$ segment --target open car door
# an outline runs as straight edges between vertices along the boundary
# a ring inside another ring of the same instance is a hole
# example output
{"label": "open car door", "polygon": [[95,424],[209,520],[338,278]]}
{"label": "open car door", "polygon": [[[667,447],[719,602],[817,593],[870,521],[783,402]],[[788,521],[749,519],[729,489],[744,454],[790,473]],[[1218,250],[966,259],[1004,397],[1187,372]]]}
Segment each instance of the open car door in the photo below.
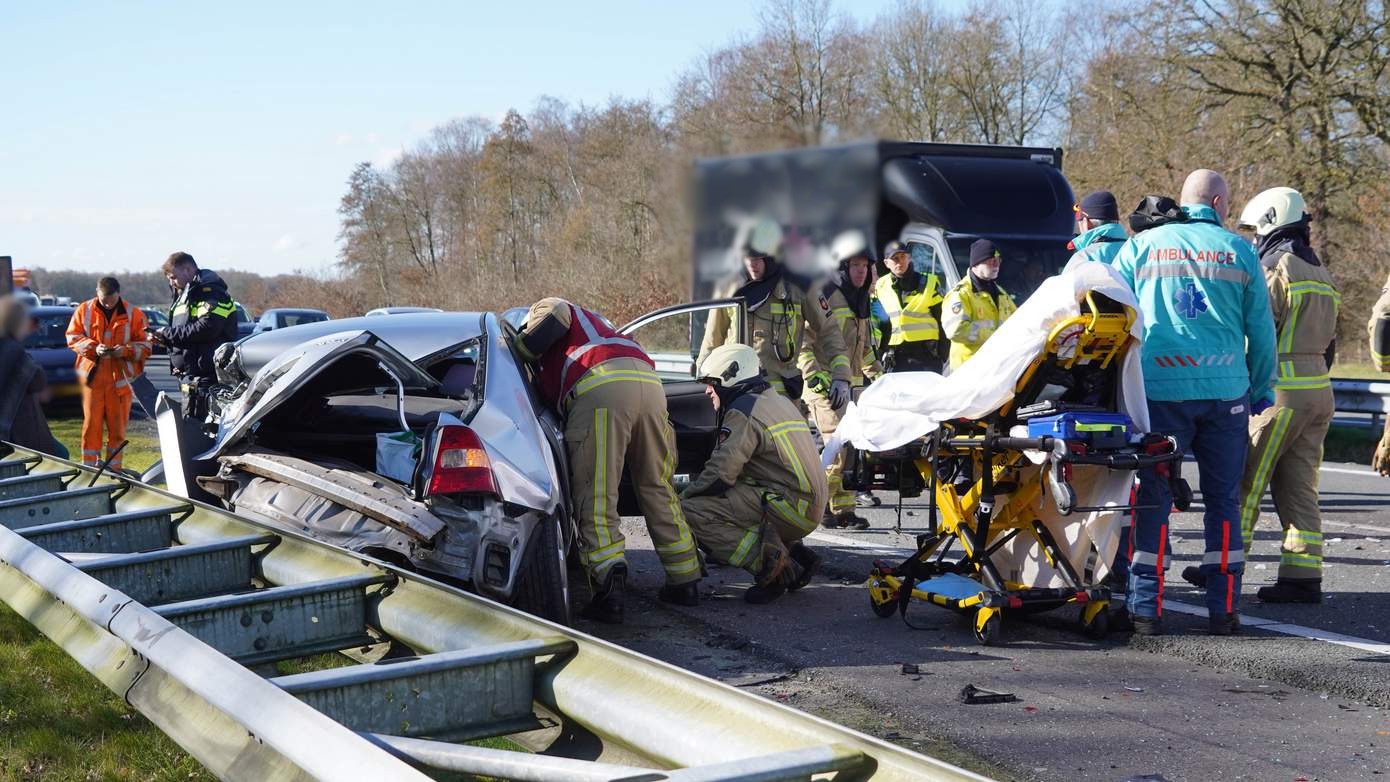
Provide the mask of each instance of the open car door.
{"label": "open car door", "polygon": [[[675,432],[677,455],[674,481],[678,490],[699,474],[715,447],[718,429],[714,410],[705,393],[705,386],[696,380],[695,361],[704,336],[705,325],[716,310],[727,310],[741,342],[749,345],[748,322],[745,302],[741,299],[719,299],[676,305],[643,315],[619,329],[619,333],[637,342],[651,357],[662,382],[667,402],[668,414]],[[619,512],[623,515],[640,515],[628,474],[625,469],[620,489]]]}

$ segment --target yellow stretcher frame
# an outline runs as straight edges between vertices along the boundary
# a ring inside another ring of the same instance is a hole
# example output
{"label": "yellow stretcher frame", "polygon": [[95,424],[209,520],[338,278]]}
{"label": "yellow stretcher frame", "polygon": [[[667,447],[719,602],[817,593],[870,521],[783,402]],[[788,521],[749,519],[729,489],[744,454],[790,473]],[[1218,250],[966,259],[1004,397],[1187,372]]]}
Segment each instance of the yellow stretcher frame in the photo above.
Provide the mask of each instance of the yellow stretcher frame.
{"label": "yellow stretcher frame", "polygon": [[[1035,512],[1043,500],[1041,471],[1024,456],[1024,450],[1052,445],[1055,438],[1011,438],[998,433],[1007,421],[1016,421],[1015,405],[1033,389],[1039,373],[1046,365],[1068,372],[1079,366],[1115,372],[1126,351],[1136,343],[1130,333],[1135,317],[1132,310],[1108,311],[1088,292],[1085,311],[1056,325],[1049,333],[1043,352],[1028,366],[1016,384],[1014,398],[982,421],[945,423],[924,445],[912,463],[932,489],[941,524],[933,533],[919,536],[918,551],[898,566],[876,561],[867,581],[873,612],[882,618],[903,612],[912,598],[962,612],[974,611],[973,628],[977,640],[986,646],[1000,642],[1003,610],[1049,610],[1065,605],[1081,604],[1082,631],[1096,639],[1108,633],[1110,593],[1105,587],[1085,586]],[[1066,584],[1059,588],[1036,588],[1003,579],[989,558],[1002,545],[1020,535],[1029,537]],[[1159,449],[1151,445],[1149,454],[1125,454],[1116,467],[1114,457],[1090,458],[1081,453],[1087,447],[1067,443],[1067,453],[1077,453],[1076,463],[1105,464],[1117,470],[1162,462],[1180,463],[1181,453],[1170,438]],[[968,463],[975,478],[962,492],[953,482],[936,480],[939,465],[947,459]],[[960,579],[951,579],[953,595],[930,588],[931,578],[953,574],[978,581],[979,590],[962,595]],[[953,544],[959,544],[965,556],[958,562],[946,563],[945,556]],[[1005,496],[1004,506],[995,511],[993,498]]]}

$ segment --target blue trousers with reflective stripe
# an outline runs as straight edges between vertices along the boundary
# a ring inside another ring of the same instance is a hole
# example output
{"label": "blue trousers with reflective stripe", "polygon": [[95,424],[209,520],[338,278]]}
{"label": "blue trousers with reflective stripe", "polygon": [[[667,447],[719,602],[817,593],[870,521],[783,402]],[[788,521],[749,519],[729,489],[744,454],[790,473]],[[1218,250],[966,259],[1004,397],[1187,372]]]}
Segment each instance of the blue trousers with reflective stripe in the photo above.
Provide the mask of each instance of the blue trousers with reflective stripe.
{"label": "blue trousers with reflective stripe", "polygon": [[[1195,456],[1200,473],[1200,494],[1204,509],[1204,555],[1200,569],[1207,579],[1206,606],[1211,613],[1233,613],[1237,611],[1244,563],[1244,550],[1239,521],[1239,490],[1248,444],[1249,401],[1244,397],[1232,400],[1193,400],[1177,402],[1149,401],[1151,431],[1175,437],[1185,453]],[[1134,526],[1135,554],[1129,570],[1129,609],[1134,615],[1150,617],[1161,615],[1161,594],[1159,564],[1167,567],[1167,531],[1172,499],[1169,481],[1152,469],[1141,471],[1138,502],[1141,507]]]}

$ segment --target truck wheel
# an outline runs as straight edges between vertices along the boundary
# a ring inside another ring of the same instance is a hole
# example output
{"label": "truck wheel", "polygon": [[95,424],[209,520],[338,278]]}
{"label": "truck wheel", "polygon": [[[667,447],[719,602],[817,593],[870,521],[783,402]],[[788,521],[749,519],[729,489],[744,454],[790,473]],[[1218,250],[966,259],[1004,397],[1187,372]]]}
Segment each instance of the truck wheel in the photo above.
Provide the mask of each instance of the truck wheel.
{"label": "truck wheel", "polygon": [[525,551],[523,564],[519,572],[513,602],[515,607],[542,618],[567,626],[571,624],[565,553],[559,515],[542,520],[537,526]]}

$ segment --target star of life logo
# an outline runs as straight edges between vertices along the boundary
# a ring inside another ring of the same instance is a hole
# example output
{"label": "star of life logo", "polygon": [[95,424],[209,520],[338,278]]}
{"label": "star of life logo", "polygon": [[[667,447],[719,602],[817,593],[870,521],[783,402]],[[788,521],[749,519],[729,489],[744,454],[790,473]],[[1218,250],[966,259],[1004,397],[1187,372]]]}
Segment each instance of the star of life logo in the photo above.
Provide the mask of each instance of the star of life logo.
{"label": "star of life logo", "polygon": [[1187,319],[1194,319],[1207,310],[1208,306],[1205,294],[1199,290],[1195,282],[1189,282],[1183,287],[1176,291],[1173,297],[1178,313]]}

